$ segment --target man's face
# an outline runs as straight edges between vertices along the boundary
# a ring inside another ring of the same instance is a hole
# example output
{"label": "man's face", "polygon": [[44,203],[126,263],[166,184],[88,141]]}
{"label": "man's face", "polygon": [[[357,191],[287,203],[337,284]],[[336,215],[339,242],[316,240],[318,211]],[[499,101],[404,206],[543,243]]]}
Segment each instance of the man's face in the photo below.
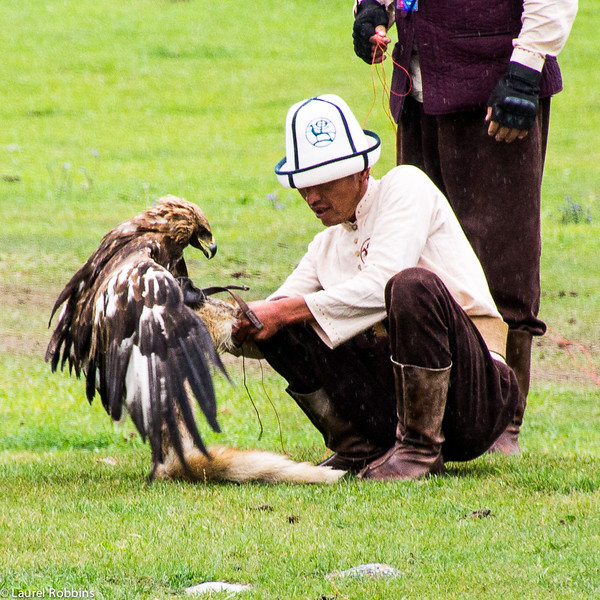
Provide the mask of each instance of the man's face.
{"label": "man's face", "polygon": [[357,206],[367,189],[369,169],[361,172],[323,184],[299,189],[298,191],[321,222],[326,226],[332,226],[343,222],[355,220],[355,211]]}

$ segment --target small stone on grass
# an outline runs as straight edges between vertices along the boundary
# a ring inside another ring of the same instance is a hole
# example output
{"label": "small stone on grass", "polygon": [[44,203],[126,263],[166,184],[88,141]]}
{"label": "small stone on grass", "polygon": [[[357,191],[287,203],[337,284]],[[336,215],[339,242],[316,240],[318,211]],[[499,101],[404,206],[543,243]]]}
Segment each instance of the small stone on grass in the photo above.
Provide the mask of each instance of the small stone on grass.
{"label": "small stone on grass", "polygon": [[185,591],[188,595],[198,595],[213,592],[222,592],[224,591],[237,593],[248,590],[252,586],[245,584],[239,584],[223,582],[206,582],[198,585],[186,588]]}
{"label": "small stone on grass", "polygon": [[328,579],[339,578],[360,578],[364,577],[375,578],[396,578],[402,575],[400,571],[388,565],[377,563],[367,563],[369,564],[360,565],[344,571],[331,573],[327,577]]}

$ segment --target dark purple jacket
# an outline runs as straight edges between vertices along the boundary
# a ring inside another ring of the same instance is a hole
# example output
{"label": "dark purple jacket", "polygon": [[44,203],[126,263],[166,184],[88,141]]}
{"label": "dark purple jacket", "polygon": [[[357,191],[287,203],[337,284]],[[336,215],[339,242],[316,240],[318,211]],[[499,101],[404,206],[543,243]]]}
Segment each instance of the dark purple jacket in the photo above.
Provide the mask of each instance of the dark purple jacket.
{"label": "dark purple jacket", "polygon": [[[396,10],[396,23],[399,40],[394,49],[393,60],[408,71],[412,48],[416,40],[424,89],[423,105],[426,114],[443,114],[485,107],[492,91],[505,72],[513,50],[512,40],[518,36],[521,29],[522,0],[419,0],[418,10],[407,14],[404,10]],[[548,56],[542,74],[540,85],[540,97],[545,98],[562,90],[561,74],[555,57]],[[400,67],[394,66],[390,105],[393,116],[398,120],[403,105],[403,96],[408,88],[408,77]]]}

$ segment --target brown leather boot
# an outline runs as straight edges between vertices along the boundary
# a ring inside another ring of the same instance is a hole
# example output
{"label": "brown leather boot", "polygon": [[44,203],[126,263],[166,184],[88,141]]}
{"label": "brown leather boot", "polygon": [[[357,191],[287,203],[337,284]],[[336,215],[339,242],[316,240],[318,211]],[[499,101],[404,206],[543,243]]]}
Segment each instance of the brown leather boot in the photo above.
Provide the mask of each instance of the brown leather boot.
{"label": "brown leather boot", "polygon": [[323,436],[326,446],[335,453],[319,464],[353,473],[357,473],[369,463],[382,455],[386,450],[369,441],[363,434],[359,432],[349,420],[341,415],[323,388],[311,393],[306,394],[294,392],[288,388],[287,392],[296,402]]}
{"label": "brown leather boot", "polygon": [[404,479],[413,479],[442,471],[444,466],[441,448],[444,439],[442,431],[442,422],[445,410],[450,376],[450,367],[442,369],[431,369],[400,364],[392,361],[395,375],[398,421],[395,445],[381,458],[371,463],[358,474],[360,478],[381,480]]}
{"label": "brown leather boot", "polygon": [[532,336],[530,332],[518,330],[509,330],[507,339],[506,362],[513,370],[516,376],[520,392],[520,398],[512,421],[490,449],[490,452],[497,452],[506,455],[516,455],[520,453],[520,448],[518,439],[524,416],[530,384],[530,373]]}

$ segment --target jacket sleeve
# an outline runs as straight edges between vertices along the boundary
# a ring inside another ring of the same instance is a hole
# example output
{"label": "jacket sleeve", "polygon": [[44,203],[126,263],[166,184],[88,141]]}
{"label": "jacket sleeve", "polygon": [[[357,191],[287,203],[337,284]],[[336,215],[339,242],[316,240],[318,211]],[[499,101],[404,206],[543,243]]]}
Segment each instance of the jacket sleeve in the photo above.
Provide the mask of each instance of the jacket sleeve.
{"label": "jacket sleeve", "polygon": [[510,60],[541,71],[547,55],[556,56],[560,53],[564,46],[570,33],[578,8],[578,0],[523,0],[522,28],[520,34],[513,42],[514,49]]}

